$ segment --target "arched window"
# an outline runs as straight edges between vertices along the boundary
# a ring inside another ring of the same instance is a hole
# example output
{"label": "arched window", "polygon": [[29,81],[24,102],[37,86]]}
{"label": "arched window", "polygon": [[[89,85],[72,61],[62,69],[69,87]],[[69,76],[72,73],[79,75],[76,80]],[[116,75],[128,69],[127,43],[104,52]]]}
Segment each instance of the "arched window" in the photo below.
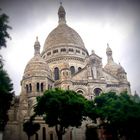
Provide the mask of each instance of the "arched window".
{"label": "arched window", "polygon": [[78,67],[78,71],[79,71],[83,68],[80,67]]}
{"label": "arched window", "polygon": [[53,50],[54,55],[56,53],[58,53],[58,50]]}
{"label": "arched window", "polygon": [[59,80],[59,68],[57,66],[54,70],[54,80]]}
{"label": "arched window", "polygon": [[61,52],[66,52],[66,50],[67,49],[63,48],[62,47]]}
{"label": "arched window", "polygon": [[44,86],[42,82],[41,84],[41,92],[45,91],[44,90]]}
{"label": "arched window", "polygon": [[47,56],[51,55],[51,52],[49,52],[48,51]]}
{"label": "arched window", "polygon": [[103,90],[99,88],[95,88],[94,91],[95,96],[99,96],[102,91]]}
{"label": "arched window", "polygon": [[75,72],[75,67],[73,66],[71,66],[70,69],[72,76]]}
{"label": "arched window", "polygon": [[71,48],[70,47],[69,52],[73,52],[75,51]]}
{"label": "arched window", "polygon": [[30,82],[29,87],[29,92],[32,92],[32,86]]}
{"label": "arched window", "polygon": [[37,83],[36,86],[36,90],[38,93],[40,89],[39,88],[39,83]]}
{"label": "arched window", "polygon": [[29,88],[27,84],[26,86],[26,93],[30,92],[29,91]]}
{"label": "arched window", "polygon": [[46,128],[44,126],[42,129],[43,140],[46,140]]}
{"label": "arched window", "polygon": [[76,50],[76,53],[80,53],[80,50]]}

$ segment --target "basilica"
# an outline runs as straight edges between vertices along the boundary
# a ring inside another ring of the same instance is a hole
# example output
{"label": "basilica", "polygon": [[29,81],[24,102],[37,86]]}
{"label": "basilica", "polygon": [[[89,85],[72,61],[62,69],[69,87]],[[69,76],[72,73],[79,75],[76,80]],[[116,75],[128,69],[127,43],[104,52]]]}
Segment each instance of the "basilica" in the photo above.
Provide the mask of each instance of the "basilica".
{"label": "basilica", "polygon": [[[57,87],[64,89],[68,89],[73,90],[91,100],[103,93],[111,91],[116,92],[118,95],[120,92],[127,91],[130,95],[130,84],[127,79],[127,74],[124,69],[121,65],[116,63],[113,59],[113,53],[108,43],[107,45],[106,52],[107,62],[104,67],[102,63],[102,58],[93,51],[89,54],[80,35],[66,23],[66,13],[64,8],[61,4],[58,10],[58,26],[51,31],[46,39],[44,45],[43,50],[44,51],[40,52],[40,43],[37,37],[34,46],[34,55],[31,60],[30,59],[25,68],[23,76],[21,82],[21,92],[19,96],[16,96],[13,102],[13,105],[9,111],[9,120],[6,127],[4,134],[4,140],[27,140],[27,136],[23,129],[23,124],[33,113],[33,106],[35,105],[37,96],[41,96],[45,90]],[[35,121],[40,123],[41,127],[39,131],[33,136],[32,136],[31,140],[57,140],[57,137],[54,128],[49,128],[45,123],[41,117],[37,117]],[[70,128],[64,137],[64,140],[84,140],[85,138],[84,134],[85,128],[84,124],[79,128]]]}

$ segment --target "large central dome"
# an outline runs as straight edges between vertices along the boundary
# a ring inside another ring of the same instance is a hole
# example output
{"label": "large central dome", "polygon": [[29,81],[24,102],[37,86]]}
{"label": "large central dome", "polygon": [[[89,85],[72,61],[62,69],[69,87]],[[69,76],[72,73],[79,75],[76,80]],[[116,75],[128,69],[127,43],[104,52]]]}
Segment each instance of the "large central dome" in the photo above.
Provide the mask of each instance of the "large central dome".
{"label": "large central dome", "polygon": [[74,45],[79,47],[83,47],[81,48],[85,49],[84,44],[81,38],[77,32],[71,28],[66,24],[59,24],[48,36],[45,42],[44,47],[44,51],[49,48],[55,47],[61,45]]}
{"label": "large central dome", "polygon": [[45,42],[43,52],[45,52],[49,49],[55,48],[59,46],[73,46],[81,48],[82,50],[86,50],[84,45],[83,41],[77,32],[67,25],[66,22],[65,16],[66,14],[65,10],[62,5],[59,8],[58,13],[59,19],[59,23],[57,27],[53,30],[52,31],[48,36]]}
{"label": "large central dome", "polygon": [[[83,41],[78,33],[66,24],[66,17],[65,19],[66,14],[65,10],[61,4],[58,11],[58,18],[59,16],[58,26],[54,29],[50,33],[46,39],[45,42],[44,46],[43,51],[41,54],[42,57],[46,62],[53,73],[54,74],[56,69],[57,69],[59,74],[60,74],[59,72],[62,68],[63,63],[66,62],[69,67],[74,67],[77,72],[79,67],[79,69],[85,67],[85,60],[88,55],[88,53],[84,45]],[[55,80],[55,75],[54,78]]]}

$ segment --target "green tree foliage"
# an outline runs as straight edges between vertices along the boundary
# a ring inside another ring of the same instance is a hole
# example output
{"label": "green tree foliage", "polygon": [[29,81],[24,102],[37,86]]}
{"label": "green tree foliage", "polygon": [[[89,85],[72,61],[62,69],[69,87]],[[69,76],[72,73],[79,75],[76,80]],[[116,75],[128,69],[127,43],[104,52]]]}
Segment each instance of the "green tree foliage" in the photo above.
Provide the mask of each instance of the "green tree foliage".
{"label": "green tree foliage", "polygon": [[[7,47],[6,43],[8,38],[9,40],[11,38],[8,32],[9,31],[7,30],[12,28],[8,25],[9,21],[8,22],[9,17],[5,14],[0,14],[0,49],[3,47]],[[0,55],[0,67],[2,67],[3,66],[3,62],[2,55]],[[0,10],[1,12],[1,8]]]}
{"label": "green tree foliage", "polygon": [[40,128],[40,125],[37,123],[36,123],[32,121],[34,120],[32,116],[31,119],[27,121],[23,124],[23,131],[27,134],[28,138],[28,140],[30,140],[30,137],[34,135]]}
{"label": "green tree foliage", "polygon": [[69,126],[76,127],[80,126],[82,122],[85,111],[85,108],[87,100],[81,95],[80,95],[73,91],[69,90],[53,89],[51,90],[47,90],[44,94],[43,96],[37,98],[37,104],[34,110],[37,116],[38,115],[43,115],[45,122],[51,127],[55,127],[56,132],[58,137],[58,140],[62,140],[63,133],[64,135],[66,131],[66,130]]}
{"label": "green tree foliage", "polygon": [[8,120],[8,114],[7,114],[9,109],[11,105],[12,99],[14,95],[13,88],[13,83],[12,85],[11,80],[8,75],[6,71],[1,67],[0,70],[0,131],[3,131],[6,124]]}
{"label": "green tree foliage", "polygon": [[9,21],[8,22],[9,17],[5,14],[1,14],[0,17],[0,50],[3,46],[4,47],[8,46],[6,44],[6,39],[10,39],[10,36],[7,30],[12,28],[8,25]]}
{"label": "green tree foliage", "polygon": [[104,122],[103,124],[107,131],[111,133],[113,135],[113,139],[115,140],[119,135],[120,137],[125,136],[127,140],[131,139],[136,140],[139,135],[140,131],[140,102],[136,102],[134,97],[129,95],[126,93],[122,93],[119,95],[114,94],[116,93],[111,92],[109,93],[104,93],[100,96],[95,98],[94,103],[95,106],[93,106],[94,110],[94,112],[98,118],[100,118]]}
{"label": "green tree foliage", "polygon": [[95,109],[96,109],[96,106],[94,102],[92,101],[94,100],[89,100],[86,102],[85,111],[85,116],[87,116],[91,119],[92,119],[95,124],[96,122],[97,117],[98,119],[98,115]]}
{"label": "green tree foliage", "polygon": [[[3,68],[3,59],[1,53],[0,56],[0,132],[3,132],[4,129],[6,124],[8,120],[8,111],[11,105],[12,99],[14,95],[13,90],[13,84],[11,83],[11,79],[9,77],[7,73]],[[0,14],[0,49],[7,46],[6,43],[7,40],[5,40],[10,38],[9,32],[8,34],[7,30],[10,29],[12,28],[8,25],[8,16],[5,14]],[[3,133],[2,134],[0,137],[1,140],[3,136]],[[1,13],[1,8],[0,11]]]}

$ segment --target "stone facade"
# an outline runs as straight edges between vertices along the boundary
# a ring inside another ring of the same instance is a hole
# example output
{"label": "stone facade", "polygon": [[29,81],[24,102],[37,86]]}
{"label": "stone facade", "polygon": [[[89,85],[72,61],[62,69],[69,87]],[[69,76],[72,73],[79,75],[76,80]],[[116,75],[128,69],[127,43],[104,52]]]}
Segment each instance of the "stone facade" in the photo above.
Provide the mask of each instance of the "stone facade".
{"label": "stone facade", "polygon": [[[65,10],[61,4],[58,12],[59,22],[58,26],[49,34],[45,42],[44,47],[42,53],[40,53],[40,44],[37,37],[35,42],[34,47],[35,52],[33,57],[28,63],[25,69],[23,77],[21,83],[21,92],[19,96],[14,98],[14,104],[9,111],[9,121],[6,127],[4,134],[4,140],[26,140],[27,138],[26,134],[23,131],[23,125],[24,121],[28,120],[33,113],[33,107],[36,102],[36,97],[42,95],[45,90],[52,88],[59,87],[65,89],[70,89],[75,91],[83,95],[88,99],[94,99],[94,97],[104,92],[114,91],[119,94],[120,92],[127,91],[130,95],[130,85],[127,79],[127,75],[124,69],[120,64],[116,64],[113,59],[112,50],[107,43],[106,55],[107,53],[107,64],[103,68],[102,62],[102,58],[95,54],[93,50],[90,56],[81,38],[78,33],[67,25],[65,16],[66,14]],[[41,117],[37,117],[35,121],[39,122],[41,124],[41,128],[37,134],[32,137],[32,140],[56,140],[57,138],[54,128],[49,128],[44,122]],[[85,128],[85,121],[80,129],[74,128],[70,128],[67,133],[64,137],[65,140],[84,140],[85,138],[84,134]]]}

